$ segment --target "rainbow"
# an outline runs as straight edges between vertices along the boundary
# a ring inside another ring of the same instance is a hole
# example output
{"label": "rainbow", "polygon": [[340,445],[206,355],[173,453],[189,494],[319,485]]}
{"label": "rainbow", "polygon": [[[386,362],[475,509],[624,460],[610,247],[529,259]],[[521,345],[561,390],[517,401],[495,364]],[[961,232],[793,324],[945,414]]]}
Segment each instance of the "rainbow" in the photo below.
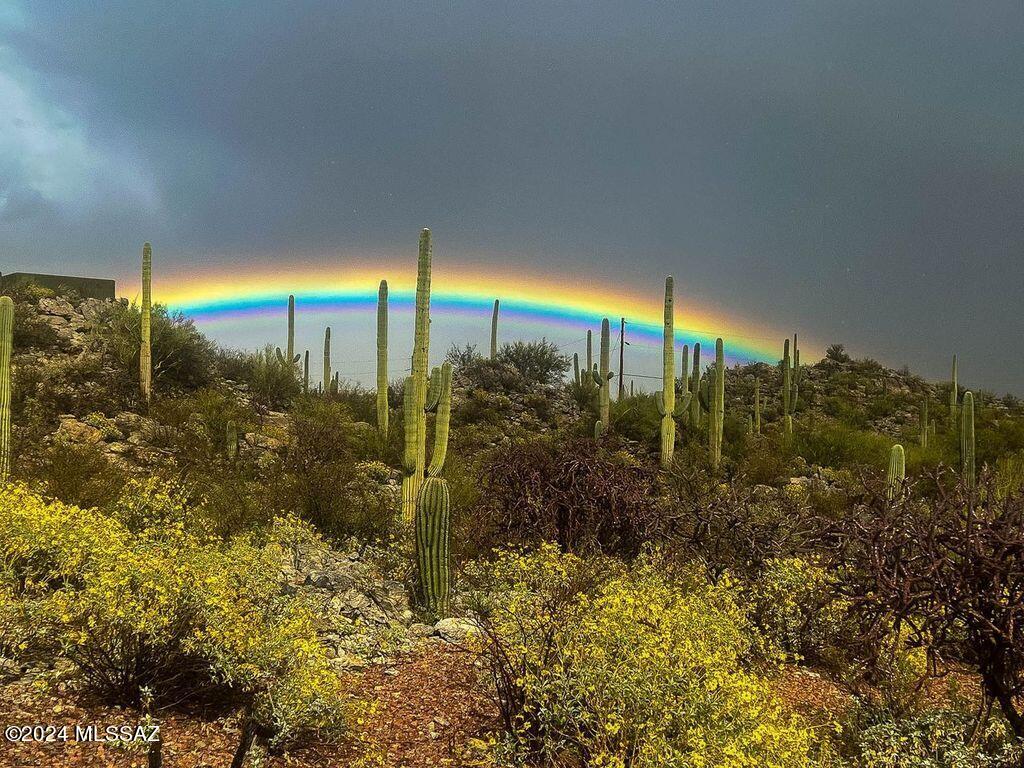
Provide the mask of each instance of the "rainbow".
{"label": "rainbow", "polygon": [[[553,339],[555,329],[585,335],[588,328],[596,332],[603,317],[609,317],[616,333],[619,317],[627,318],[627,338],[631,344],[661,348],[663,284],[653,283],[648,296],[589,284],[582,278],[493,277],[461,268],[438,269],[436,263],[432,278],[431,313],[435,321],[448,316],[488,320],[495,297],[501,300],[502,323],[512,323]],[[416,274],[408,271],[387,275],[394,267],[346,270],[333,275],[313,272],[307,264],[260,274],[200,274],[188,280],[154,279],[154,296],[170,308],[190,316],[200,327],[215,332],[219,325],[242,321],[246,318],[285,316],[287,294],[295,294],[297,308],[321,314],[369,313],[375,310],[379,278],[386,274],[389,284],[389,310],[396,312],[413,312]],[[785,334],[713,314],[681,291],[677,280],[676,299],[676,340],[679,345],[699,342],[706,351],[718,335],[724,338],[729,361],[777,361]]]}

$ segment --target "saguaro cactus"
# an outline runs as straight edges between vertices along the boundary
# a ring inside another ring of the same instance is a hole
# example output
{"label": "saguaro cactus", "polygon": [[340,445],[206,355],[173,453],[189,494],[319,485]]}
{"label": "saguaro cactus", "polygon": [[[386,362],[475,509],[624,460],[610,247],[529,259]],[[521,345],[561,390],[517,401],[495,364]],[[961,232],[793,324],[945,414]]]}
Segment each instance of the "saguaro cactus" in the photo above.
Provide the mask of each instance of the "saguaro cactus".
{"label": "saguaro cactus", "polygon": [[9,478],[11,465],[11,359],[12,355],[14,306],[12,299],[8,296],[1,296],[0,301],[0,482],[4,482]]}
{"label": "saguaro cactus", "polygon": [[700,381],[701,377],[700,364],[700,343],[696,342],[693,348],[693,362],[690,387],[691,396],[690,407],[689,424],[690,428],[695,430],[699,429],[701,421],[701,404],[699,400]]}
{"label": "saguaro cactus", "polygon": [[[410,376],[413,392],[411,405],[405,408],[404,417],[407,421],[405,433],[407,453],[411,450],[413,461],[412,469],[403,474],[403,517],[409,521],[413,519],[420,486],[424,477],[426,466],[426,421],[428,386],[429,329],[430,323],[429,310],[432,254],[431,233],[429,229],[422,229],[419,241],[413,351]],[[415,431],[410,431],[408,420],[414,421]],[[411,437],[413,441],[411,448],[408,443]]]}
{"label": "saguaro cactus", "polygon": [[579,358],[578,353],[573,353],[573,366],[574,382],[578,388],[581,384]]}
{"label": "saguaro cactus", "polygon": [[146,242],[143,246],[142,263],[141,333],[140,356],[140,391],[143,402],[148,406],[151,402],[152,388],[151,328],[151,287],[152,265],[152,249],[150,243]]}
{"label": "saguaro cactus", "polygon": [[958,422],[957,416],[958,404],[958,364],[957,355],[954,354],[952,360],[951,385],[949,399],[949,405],[950,423],[955,428]]}
{"label": "saguaro cactus", "polygon": [[436,411],[434,431],[434,447],[427,473],[428,477],[438,477],[442,472],[448,445],[452,390],[452,365],[446,362],[441,366],[436,404]]}
{"label": "saguaro cactus", "polygon": [[922,448],[927,448],[929,443],[929,418],[928,414],[929,408],[929,399],[926,394],[921,405],[919,417],[920,427],[920,444]]}
{"label": "saguaro cactus", "polygon": [[499,300],[495,299],[493,307],[491,322],[490,347],[490,359],[496,359],[498,350],[497,341],[497,333],[499,310]]}
{"label": "saguaro cactus", "polygon": [[226,425],[226,452],[229,460],[235,460],[238,450],[238,438],[237,425],[234,420],[229,420]]}
{"label": "saguaro cactus", "polygon": [[675,392],[676,381],[674,363],[674,314],[673,277],[667,276],[665,282],[664,312],[663,323],[663,389],[655,395],[656,404],[661,418],[660,434],[661,440],[661,467],[666,468],[671,466],[674,454],[676,426],[675,420],[683,415],[688,409],[690,396],[688,391],[684,393],[677,408]]}
{"label": "saguaro cactus", "polygon": [[887,496],[890,501],[896,498],[901,488],[905,478],[905,453],[902,445],[896,444],[891,448],[889,467],[887,475]]}
{"label": "saguaro cactus", "polygon": [[378,432],[382,439],[386,439],[389,427],[388,388],[388,286],[386,280],[381,280],[379,285],[377,311],[377,348],[376,371],[376,407],[378,426]]}
{"label": "saguaro cactus", "polygon": [[294,350],[295,327],[295,299],[294,295],[289,295],[288,300],[288,322],[287,345],[287,358],[292,366],[298,359]]}
{"label": "saguaro cactus", "polygon": [[588,329],[587,334],[586,356],[587,370],[589,373],[593,368],[592,338],[592,331]]}
{"label": "saguaro cactus", "polygon": [[724,422],[724,393],[725,371],[723,340],[719,337],[716,341],[716,357],[714,387],[712,407],[709,411],[709,440],[712,468],[717,470],[721,462]]}
{"label": "saguaro cactus", "polygon": [[308,395],[309,389],[309,366],[310,354],[308,348],[304,353],[303,376],[303,393]]}
{"label": "saguaro cactus", "polygon": [[975,461],[974,397],[971,391],[964,392],[962,403],[960,407],[962,412],[961,429],[961,450],[962,472],[963,479],[968,489],[974,490],[976,478]]}
{"label": "saguaro cactus", "polygon": [[792,417],[796,411],[798,397],[800,372],[799,351],[796,345],[798,336],[794,335],[793,344],[793,357],[790,356],[790,343],[788,337],[784,343],[784,353],[781,365],[782,369],[782,393],[784,436],[784,441],[789,445],[793,436],[793,421]]}
{"label": "saguaro cactus", "polygon": [[608,428],[610,413],[610,382],[614,375],[610,368],[610,327],[608,318],[602,320],[600,354],[600,368],[595,367],[592,372],[592,377],[598,388],[599,419],[602,425],[602,431]]}
{"label": "saguaro cactus", "polygon": [[447,482],[439,478],[429,477],[422,483],[417,500],[416,511],[416,550],[420,585],[424,607],[435,616],[443,616],[447,611],[450,588],[449,544],[450,496]]}
{"label": "saguaro cactus", "polygon": [[323,388],[325,393],[329,392],[332,379],[331,376],[331,329],[328,325],[325,330],[323,352],[323,376],[322,374]]}

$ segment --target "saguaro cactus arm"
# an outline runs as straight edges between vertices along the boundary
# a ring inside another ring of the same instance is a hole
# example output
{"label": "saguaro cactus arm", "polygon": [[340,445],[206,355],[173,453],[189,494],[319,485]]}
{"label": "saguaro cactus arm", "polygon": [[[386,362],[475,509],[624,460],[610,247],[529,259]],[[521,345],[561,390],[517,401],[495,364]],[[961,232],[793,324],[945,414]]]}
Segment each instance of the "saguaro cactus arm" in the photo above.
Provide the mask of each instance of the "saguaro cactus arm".
{"label": "saguaro cactus arm", "polygon": [[434,439],[434,448],[427,474],[430,477],[438,477],[442,471],[448,447],[452,392],[452,364],[445,362],[441,368],[440,373],[440,390],[435,420]]}

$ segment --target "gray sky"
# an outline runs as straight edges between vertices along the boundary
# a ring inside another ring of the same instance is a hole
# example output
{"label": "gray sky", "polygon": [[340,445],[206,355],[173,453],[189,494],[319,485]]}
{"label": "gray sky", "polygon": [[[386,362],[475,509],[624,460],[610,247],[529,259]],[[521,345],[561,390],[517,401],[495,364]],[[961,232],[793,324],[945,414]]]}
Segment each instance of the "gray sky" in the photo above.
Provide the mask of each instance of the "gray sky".
{"label": "gray sky", "polygon": [[171,260],[272,263],[280,253],[320,253],[336,247],[410,251],[419,227],[430,224],[452,249],[495,268],[543,274],[583,269],[600,281],[647,287],[670,272],[723,312],[846,344],[852,352],[945,378],[950,353],[959,351],[964,383],[1024,394],[1024,216],[1024,6],[1016,2],[550,2],[413,4],[380,2],[36,2],[0,1],[0,268],[122,274],[135,268],[141,239],[163,243]]}

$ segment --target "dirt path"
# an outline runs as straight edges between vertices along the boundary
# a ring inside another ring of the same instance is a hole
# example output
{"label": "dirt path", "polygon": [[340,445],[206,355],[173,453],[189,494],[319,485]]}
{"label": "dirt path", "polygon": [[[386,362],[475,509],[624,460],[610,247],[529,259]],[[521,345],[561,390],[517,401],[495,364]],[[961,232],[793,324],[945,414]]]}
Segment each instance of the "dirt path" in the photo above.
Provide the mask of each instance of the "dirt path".
{"label": "dirt path", "polygon": [[[352,679],[355,696],[377,705],[363,725],[361,737],[340,743],[312,742],[286,756],[268,759],[266,768],[309,768],[348,767],[362,758],[366,767],[411,768],[460,765],[466,741],[485,732],[494,722],[494,709],[478,681],[479,674],[470,655],[447,646],[431,645],[416,653],[397,659],[392,666],[370,668]],[[0,727],[43,724],[68,725],[68,741],[14,743],[0,740],[0,768],[138,768],[148,765],[144,746],[129,747],[75,740],[75,725],[97,724],[100,730],[111,725],[134,725],[140,718],[134,711],[96,705],[38,691],[22,681],[0,687]],[[234,718],[207,719],[175,713],[162,721],[163,765],[169,768],[227,768],[238,739],[238,728]]]}

